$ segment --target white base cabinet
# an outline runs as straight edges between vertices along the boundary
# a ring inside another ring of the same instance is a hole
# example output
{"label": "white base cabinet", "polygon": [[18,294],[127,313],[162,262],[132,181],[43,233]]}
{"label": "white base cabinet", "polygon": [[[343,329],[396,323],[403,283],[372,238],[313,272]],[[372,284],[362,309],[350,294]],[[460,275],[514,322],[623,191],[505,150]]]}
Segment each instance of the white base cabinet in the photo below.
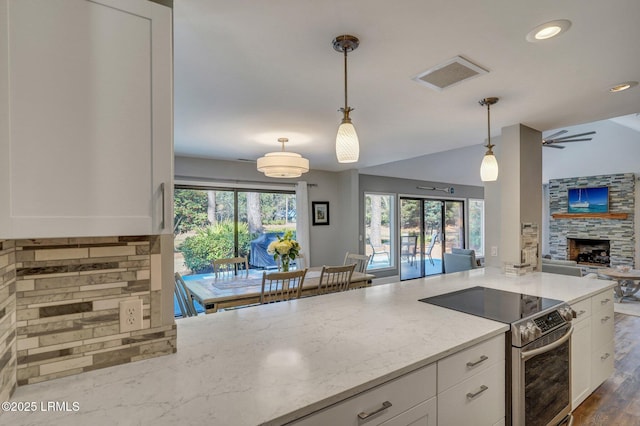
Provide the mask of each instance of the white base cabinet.
{"label": "white base cabinet", "polygon": [[613,290],[607,290],[587,299],[573,304],[572,309],[576,312],[571,347],[572,410],[574,410],[613,373],[614,365],[614,325]]}
{"label": "white base cabinet", "polygon": [[0,123],[0,219],[0,238],[32,238],[159,234],[172,232],[173,133],[172,80],[172,13],[170,8],[145,0],[79,0],[61,1],[39,0],[0,0],[0,21],[5,30],[0,33]]}
{"label": "white base cabinet", "polygon": [[297,426],[323,426],[330,425],[353,426],[373,425],[386,426],[421,426],[473,424],[475,426],[485,426],[503,425],[505,420],[505,336],[502,334],[427,366],[311,414],[292,423]]}

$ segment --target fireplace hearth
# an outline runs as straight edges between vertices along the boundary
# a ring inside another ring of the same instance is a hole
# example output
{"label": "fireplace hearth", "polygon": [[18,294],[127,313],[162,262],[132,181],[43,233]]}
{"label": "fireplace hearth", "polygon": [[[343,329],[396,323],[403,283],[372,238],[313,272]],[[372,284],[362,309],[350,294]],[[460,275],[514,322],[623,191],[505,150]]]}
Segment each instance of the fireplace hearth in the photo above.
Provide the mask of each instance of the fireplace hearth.
{"label": "fireplace hearth", "polygon": [[567,259],[574,260],[579,264],[594,266],[610,266],[610,240],[588,239],[567,238]]}

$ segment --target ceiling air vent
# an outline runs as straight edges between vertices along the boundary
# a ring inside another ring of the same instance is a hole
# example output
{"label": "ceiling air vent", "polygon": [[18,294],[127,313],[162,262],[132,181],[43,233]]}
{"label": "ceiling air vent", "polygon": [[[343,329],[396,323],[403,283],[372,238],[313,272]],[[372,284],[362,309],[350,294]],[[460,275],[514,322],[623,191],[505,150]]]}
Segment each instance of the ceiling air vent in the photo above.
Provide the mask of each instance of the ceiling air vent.
{"label": "ceiling air vent", "polygon": [[435,90],[441,91],[446,88],[453,86],[463,81],[488,73],[487,70],[469,61],[460,56],[457,56],[441,64],[435,66],[421,73],[412,79],[417,82]]}

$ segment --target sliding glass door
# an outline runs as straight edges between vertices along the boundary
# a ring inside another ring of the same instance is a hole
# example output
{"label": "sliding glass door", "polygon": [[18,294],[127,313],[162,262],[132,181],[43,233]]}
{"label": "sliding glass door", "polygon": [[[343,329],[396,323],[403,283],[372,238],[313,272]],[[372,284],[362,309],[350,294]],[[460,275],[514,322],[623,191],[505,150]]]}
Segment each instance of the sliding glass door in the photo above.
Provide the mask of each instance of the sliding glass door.
{"label": "sliding glass door", "polygon": [[400,224],[400,279],[405,280],[443,273],[442,253],[451,251],[452,247],[464,247],[464,201],[405,198],[401,197],[400,202],[401,219]]}

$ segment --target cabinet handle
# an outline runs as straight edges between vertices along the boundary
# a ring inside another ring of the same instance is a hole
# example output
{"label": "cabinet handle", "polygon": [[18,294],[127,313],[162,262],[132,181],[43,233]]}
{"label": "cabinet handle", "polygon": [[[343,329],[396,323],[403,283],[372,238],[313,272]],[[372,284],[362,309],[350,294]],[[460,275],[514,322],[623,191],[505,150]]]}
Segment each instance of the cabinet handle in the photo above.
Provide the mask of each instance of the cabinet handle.
{"label": "cabinet handle", "polygon": [[392,403],[388,401],[384,401],[381,407],[376,410],[369,413],[365,412],[362,412],[358,414],[358,418],[362,420],[365,420],[372,416],[373,416],[391,407]]}
{"label": "cabinet handle", "polygon": [[576,316],[580,316],[586,313],[586,311],[584,310],[580,310],[576,315]]}
{"label": "cabinet handle", "polygon": [[603,361],[610,357],[610,354],[609,353],[605,353],[602,357],[601,355],[601,360]]}
{"label": "cabinet handle", "polygon": [[474,367],[479,364],[489,359],[488,358],[488,357],[484,355],[482,355],[478,361],[472,362],[467,362],[466,364],[468,368]]}
{"label": "cabinet handle", "polygon": [[161,221],[160,225],[161,229],[165,229],[165,184],[163,181],[160,185],[161,197],[162,210]]}
{"label": "cabinet handle", "polygon": [[607,298],[608,299],[605,299],[601,301],[601,305],[607,304],[611,299]]}
{"label": "cabinet handle", "polygon": [[488,387],[484,385],[481,385],[480,389],[478,392],[472,393],[467,393],[466,395],[467,399],[472,399],[476,397],[487,390],[488,390]]}
{"label": "cabinet handle", "polygon": [[601,319],[601,323],[603,323],[607,322],[610,318],[610,316],[605,316],[605,317]]}

